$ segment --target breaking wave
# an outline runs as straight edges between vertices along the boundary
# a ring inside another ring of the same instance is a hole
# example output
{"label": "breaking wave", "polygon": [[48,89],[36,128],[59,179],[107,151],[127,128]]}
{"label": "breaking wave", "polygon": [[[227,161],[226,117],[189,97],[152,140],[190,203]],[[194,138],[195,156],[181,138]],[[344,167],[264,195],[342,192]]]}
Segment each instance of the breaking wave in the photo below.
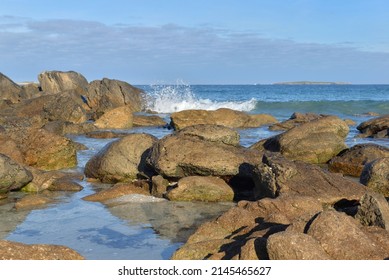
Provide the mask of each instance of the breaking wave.
{"label": "breaking wave", "polygon": [[192,109],[215,110],[221,108],[227,108],[240,111],[250,111],[254,110],[257,104],[257,100],[253,99],[242,101],[218,101],[205,98],[200,98],[196,96],[189,85],[182,83],[178,83],[175,85],[155,85],[151,86],[151,92],[148,92],[147,109],[161,113],[170,113]]}

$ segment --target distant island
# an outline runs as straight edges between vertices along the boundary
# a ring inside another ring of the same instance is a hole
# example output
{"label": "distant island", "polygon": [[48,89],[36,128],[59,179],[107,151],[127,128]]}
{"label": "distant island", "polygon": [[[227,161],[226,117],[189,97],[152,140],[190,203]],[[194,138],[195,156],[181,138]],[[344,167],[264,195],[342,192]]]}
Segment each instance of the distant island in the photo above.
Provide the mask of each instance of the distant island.
{"label": "distant island", "polygon": [[293,82],[281,82],[273,83],[273,85],[348,85],[351,83],[345,82],[326,82],[308,81],[295,81]]}

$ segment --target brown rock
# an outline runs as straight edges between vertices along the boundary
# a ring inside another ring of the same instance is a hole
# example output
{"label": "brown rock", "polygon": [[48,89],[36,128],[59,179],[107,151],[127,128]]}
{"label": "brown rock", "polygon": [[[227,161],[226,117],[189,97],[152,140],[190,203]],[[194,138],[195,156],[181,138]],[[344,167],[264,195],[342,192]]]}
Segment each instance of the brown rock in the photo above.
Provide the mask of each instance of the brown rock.
{"label": "brown rock", "polygon": [[166,123],[161,117],[157,116],[140,115],[134,114],[133,117],[133,126],[136,127],[155,126],[165,126],[166,124]]}
{"label": "brown rock", "polygon": [[274,124],[269,127],[270,130],[288,130],[295,127],[300,125],[320,118],[324,116],[322,115],[321,115],[313,113],[300,113],[296,112],[292,114],[292,116],[288,120],[278,123]]}
{"label": "brown rock", "polygon": [[86,135],[87,137],[92,138],[101,139],[118,138],[122,138],[129,135],[129,133],[124,133],[112,131],[94,131],[90,132],[87,132]]}
{"label": "brown rock", "polygon": [[149,186],[147,183],[140,181],[141,182],[131,183],[119,183],[108,189],[103,190],[95,194],[90,195],[83,198],[84,200],[98,202],[104,201],[130,194],[135,194],[150,195]]}
{"label": "brown rock", "polygon": [[234,197],[234,192],[230,186],[223,180],[219,178],[210,176],[189,176],[179,180],[177,186],[167,192],[166,196],[169,200],[178,201],[204,201],[213,202],[228,201],[232,201]]}
{"label": "brown rock", "polygon": [[4,133],[0,133],[0,153],[5,155],[9,157],[13,160],[20,164],[24,164],[24,159],[23,155],[18,146],[17,143]]}
{"label": "brown rock", "polygon": [[201,124],[199,125],[189,126],[182,129],[178,132],[179,135],[183,135],[194,136],[206,141],[224,144],[235,146],[239,146],[240,140],[240,136],[237,131],[227,127],[218,125],[206,125]]}
{"label": "brown rock", "polygon": [[10,79],[6,76],[1,73],[0,74],[0,99],[4,100],[8,100],[12,102],[12,103],[16,103],[20,101],[20,97],[21,87],[15,83]]}
{"label": "brown rock", "polygon": [[82,190],[83,188],[81,185],[74,181],[68,178],[62,178],[55,180],[48,188],[48,190],[53,191],[66,191],[77,192]]}
{"label": "brown rock", "polygon": [[175,134],[166,136],[160,140],[153,146],[147,162],[159,173],[166,178],[179,178],[196,175],[205,176],[230,176],[249,177],[252,167],[260,162],[260,155],[255,151],[239,147],[212,142],[188,135]]}
{"label": "brown rock", "polygon": [[361,137],[370,137],[385,138],[389,137],[389,114],[387,114],[364,122],[357,126],[357,129],[362,133]]}
{"label": "brown rock", "polygon": [[210,255],[218,252],[221,246],[228,244],[231,241],[222,239],[220,240],[209,240],[200,242],[193,244],[188,244],[183,246],[175,252],[171,258],[171,260],[199,260],[206,259]]}
{"label": "brown rock", "polygon": [[30,245],[14,242],[4,240],[0,240],[0,259],[3,260],[83,260],[84,258],[79,254],[75,251],[65,246],[40,244]]}
{"label": "brown rock", "polygon": [[256,197],[276,197],[282,194],[292,194],[309,196],[318,199],[321,203],[330,204],[334,204],[342,199],[353,200],[358,200],[366,192],[366,187],[356,182],[349,180],[338,174],[334,174],[326,171],[317,166],[298,161],[291,161],[279,156],[273,155],[265,155],[263,159],[263,165],[258,166],[257,173],[258,176],[254,178],[256,187]]}
{"label": "brown rock", "polygon": [[26,136],[21,146],[23,150],[22,151],[25,157],[26,164],[33,167],[44,170],[55,170],[67,168],[71,168],[77,165],[76,150],[74,143],[69,139],[51,133],[43,129],[33,129],[25,132]]}
{"label": "brown rock", "polygon": [[263,145],[264,149],[273,152],[279,152],[286,157],[290,159],[304,161],[310,163],[325,163],[347,147],[344,142],[345,139],[349,131],[349,128],[346,123],[337,117],[333,116],[326,116],[301,125],[293,128],[283,133],[268,139]]}
{"label": "brown rock", "polygon": [[389,230],[389,205],[385,197],[380,194],[374,193],[366,193],[361,199],[360,204],[356,218],[359,219],[362,225],[373,226],[377,226]]}
{"label": "brown rock", "polygon": [[360,177],[363,169],[366,164],[371,162],[376,159],[385,157],[389,157],[389,149],[385,147],[375,144],[358,144],[349,149],[343,151],[338,155],[329,161],[329,170],[333,172],[338,172],[347,175],[358,177]]}
{"label": "brown rock", "polygon": [[15,203],[15,208],[16,210],[20,210],[31,209],[43,206],[52,202],[54,202],[52,200],[44,196],[37,194],[30,194],[32,195],[28,195],[22,198]]}
{"label": "brown rock", "polygon": [[133,112],[137,112],[141,111],[144,106],[144,102],[143,98],[144,92],[141,90],[125,82],[121,81],[104,78],[103,80],[99,80],[93,81],[89,84],[88,90],[85,96],[89,107],[93,109],[98,115],[103,113],[111,109],[122,106],[129,106]]}
{"label": "brown rock", "polygon": [[319,214],[310,225],[307,233],[319,242],[322,247],[331,258],[339,260],[364,260],[383,259],[388,257],[388,252],[384,250],[381,245],[371,238],[362,230],[362,226],[355,220],[351,217],[345,214],[331,210],[327,210]]}
{"label": "brown rock", "polygon": [[169,181],[165,179],[160,175],[158,175],[152,177],[152,185],[151,194],[156,197],[162,198],[166,192],[169,185]]}
{"label": "brown rock", "polygon": [[312,237],[306,234],[293,232],[280,232],[272,235],[268,238],[267,243],[267,249],[268,255],[270,260],[325,260],[332,258],[324,251],[319,242]]}
{"label": "brown rock", "polygon": [[72,71],[67,72],[57,71],[46,71],[38,75],[38,79],[41,87],[43,91],[54,94],[63,91],[76,89],[80,88],[81,89],[86,89],[88,86],[88,82],[84,76],[79,73]]}
{"label": "brown rock", "polygon": [[243,112],[242,112],[224,108],[215,111],[197,110],[187,110],[179,112],[174,113],[171,115],[172,125],[175,129],[175,130],[179,130],[185,127],[190,126],[201,124],[207,124],[220,125],[232,128],[257,127],[269,124],[276,123],[277,121],[275,118],[269,115],[262,114],[256,115],[250,115]]}
{"label": "brown rock", "polygon": [[130,128],[132,127],[133,117],[130,107],[126,106],[122,106],[106,111],[94,124],[95,126],[101,129],[107,128],[118,129],[125,129]]}
{"label": "brown rock", "polygon": [[377,159],[365,165],[360,177],[360,182],[365,185],[370,189],[377,192],[382,194],[386,197],[389,197],[389,157],[384,157],[386,158]]}
{"label": "brown rock", "polygon": [[112,142],[107,145],[93,157],[88,161],[85,167],[85,175],[90,178],[96,178],[106,183],[114,183],[124,181],[130,181],[137,178],[139,176],[149,176],[150,171],[146,165],[145,159],[151,146],[157,141],[157,138],[151,135],[145,134],[132,134]]}

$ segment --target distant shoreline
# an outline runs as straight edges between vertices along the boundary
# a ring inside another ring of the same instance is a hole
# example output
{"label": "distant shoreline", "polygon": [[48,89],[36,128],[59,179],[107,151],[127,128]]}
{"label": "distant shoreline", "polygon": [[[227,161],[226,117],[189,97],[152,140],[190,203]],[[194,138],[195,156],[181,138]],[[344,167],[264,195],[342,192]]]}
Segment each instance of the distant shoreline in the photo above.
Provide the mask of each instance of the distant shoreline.
{"label": "distant shoreline", "polygon": [[281,82],[273,83],[273,85],[349,85],[352,83],[344,82],[326,82],[308,81],[294,81],[292,82]]}

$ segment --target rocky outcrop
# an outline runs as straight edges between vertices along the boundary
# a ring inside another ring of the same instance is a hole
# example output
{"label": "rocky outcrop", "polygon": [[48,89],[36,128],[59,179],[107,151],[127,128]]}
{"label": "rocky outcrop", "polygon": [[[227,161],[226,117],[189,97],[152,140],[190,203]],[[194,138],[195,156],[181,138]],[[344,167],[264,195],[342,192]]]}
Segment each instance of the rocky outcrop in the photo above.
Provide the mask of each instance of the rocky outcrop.
{"label": "rocky outcrop", "polygon": [[343,174],[353,176],[359,178],[365,165],[373,161],[373,160],[385,157],[389,157],[389,148],[374,144],[358,144],[349,149],[343,151],[335,157],[329,161],[329,170],[333,172],[338,172]]}
{"label": "rocky outcrop", "polygon": [[270,126],[269,129],[274,131],[281,130],[288,130],[295,127],[300,125],[320,118],[324,116],[325,115],[321,115],[313,113],[300,113],[296,112],[292,114],[292,115],[288,120],[278,123],[276,123]]}
{"label": "rocky outcrop", "polygon": [[389,136],[389,113],[388,115],[384,115],[364,122],[357,126],[357,128],[361,133],[360,137],[364,137],[383,138],[388,138]]}
{"label": "rocky outcrop", "polygon": [[389,156],[384,158],[378,159],[371,162],[366,165],[363,170],[360,177],[360,182],[365,185],[370,189],[377,192],[382,194],[386,197],[389,197]]}
{"label": "rocky outcrop", "polygon": [[124,129],[131,128],[133,125],[133,117],[131,109],[127,106],[122,106],[105,112],[100,118],[95,121],[94,125],[99,128],[102,129],[108,128],[115,129]]}
{"label": "rocky outcrop", "polygon": [[73,250],[69,248],[64,246],[54,245],[42,245],[38,244],[34,245],[29,245],[16,242],[8,241],[4,240],[0,240],[0,259],[3,260],[83,260],[84,258],[80,254]]}
{"label": "rocky outcrop", "polygon": [[234,192],[232,188],[223,180],[219,178],[210,176],[189,176],[179,180],[176,187],[172,189],[167,192],[166,196],[169,200],[180,201],[205,201],[212,202],[229,201],[233,201],[234,196]]}
{"label": "rocky outcrop", "polygon": [[332,204],[342,199],[351,200],[357,200],[367,191],[366,187],[356,182],[349,180],[338,174],[332,174],[315,165],[308,164],[300,161],[290,161],[278,155],[264,155],[263,164],[258,166],[255,179],[256,190],[256,197],[276,197],[282,194],[297,194],[314,197],[323,203]]}
{"label": "rocky outcrop", "polygon": [[12,190],[16,190],[20,189],[27,184],[33,179],[32,175],[29,171],[19,164],[7,156],[0,154],[0,192],[7,192]]}
{"label": "rocky outcrop", "polygon": [[15,83],[10,79],[6,76],[1,73],[0,74],[0,99],[3,100],[8,100],[13,103],[16,103],[20,101],[20,99],[21,87]]}
{"label": "rocky outcrop", "polygon": [[86,90],[88,86],[88,82],[84,76],[79,73],[72,71],[65,72],[59,71],[46,71],[39,74],[38,77],[41,89],[45,92],[53,94],[64,91],[71,90],[79,89]]}
{"label": "rocky outcrop", "polygon": [[146,165],[146,157],[150,148],[157,140],[155,137],[147,134],[132,134],[112,142],[106,146],[87,162],[85,169],[85,175],[90,178],[94,178],[98,179],[102,182],[109,183],[114,183],[124,181],[129,181],[137,178],[140,176],[149,176],[150,171]]}
{"label": "rocky outcrop", "polygon": [[293,128],[283,133],[265,140],[262,140],[250,148],[265,151],[278,152],[285,156],[287,159],[299,160],[311,163],[325,163],[347,147],[344,142],[349,130],[348,125],[343,121],[337,117],[333,116],[326,116],[301,125]]}
{"label": "rocky outcrop", "polygon": [[230,109],[223,108],[214,111],[200,110],[186,110],[174,113],[171,116],[171,123],[175,130],[179,130],[186,127],[195,125],[200,124],[207,124],[220,125],[232,128],[238,128],[259,127],[265,125],[276,123],[277,121],[274,117],[265,114],[251,115],[243,112],[237,111]]}
{"label": "rocky outcrop", "polygon": [[85,96],[88,106],[99,116],[105,112],[114,108],[124,106],[129,106],[133,112],[137,112],[142,110],[144,106],[143,91],[125,82],[121,81],[104,78],[103,80],[99,80],[93,81],[89,84],[88,90]]}

